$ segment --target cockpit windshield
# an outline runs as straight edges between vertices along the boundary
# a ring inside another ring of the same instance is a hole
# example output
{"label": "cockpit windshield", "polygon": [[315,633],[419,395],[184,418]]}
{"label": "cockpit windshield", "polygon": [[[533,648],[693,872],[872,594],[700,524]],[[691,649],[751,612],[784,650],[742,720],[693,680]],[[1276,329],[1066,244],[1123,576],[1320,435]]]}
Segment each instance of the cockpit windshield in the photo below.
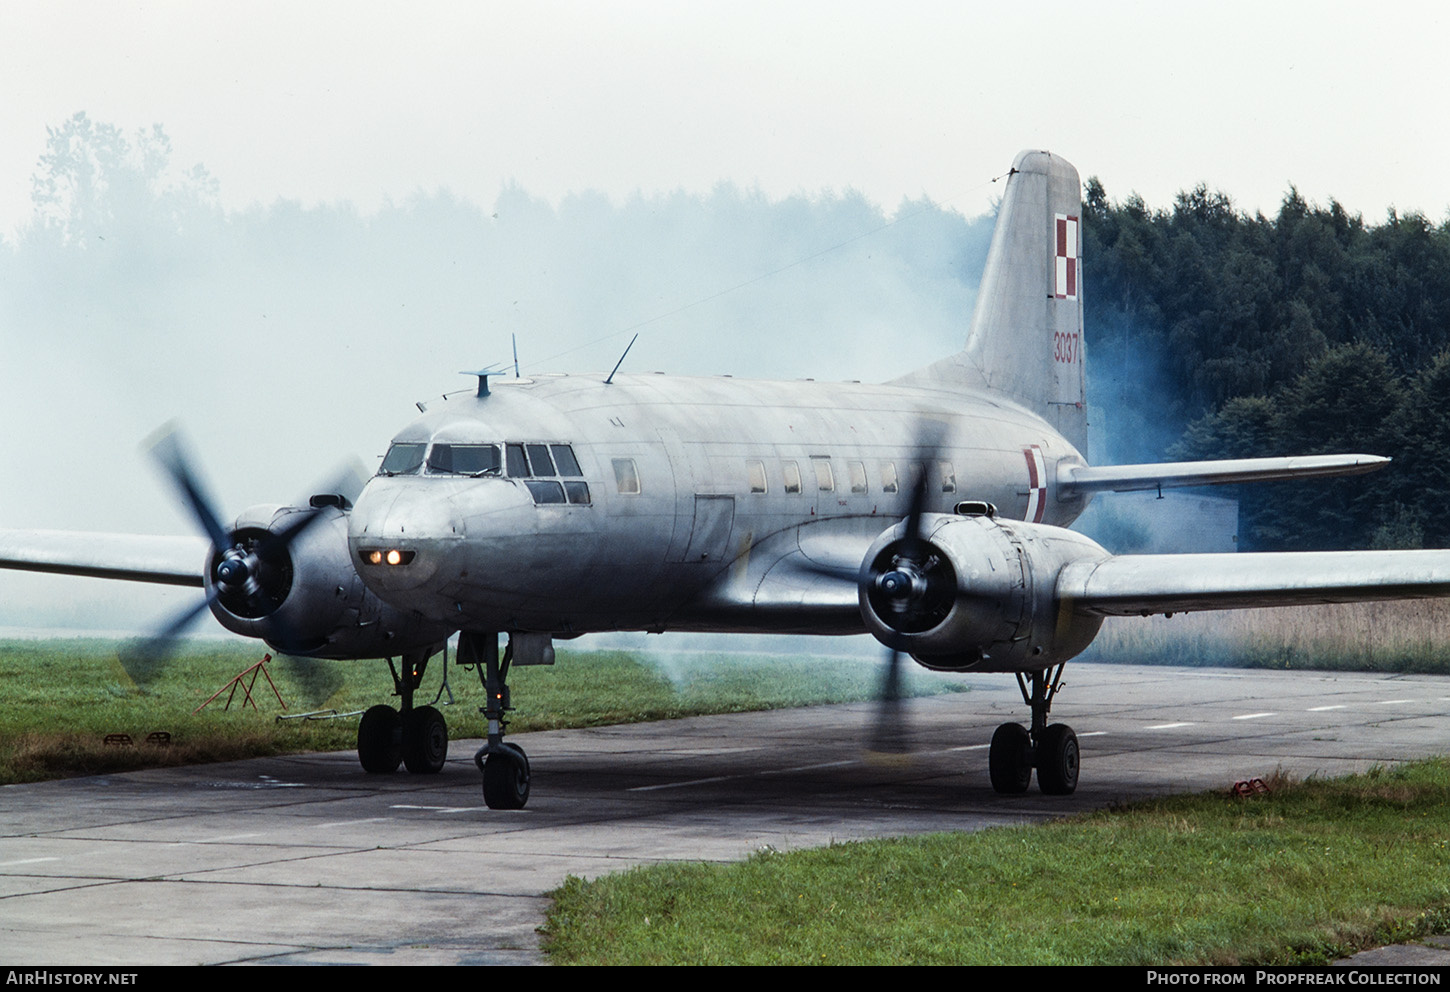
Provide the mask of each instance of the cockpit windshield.
{"label": "cockpit windshield", "polygon": [[426,444],[409,442],[395,442],[391,446],[380,467],[379,475],[390,476],[409,474],[416,474],[422,466]]}
{"label": "cockpit windshield", "polygon": [[459,474],[473,476],[500,473],[501,459],[499,446],[489,444],[460,444],[434,443],[427,459],[429,473]]}

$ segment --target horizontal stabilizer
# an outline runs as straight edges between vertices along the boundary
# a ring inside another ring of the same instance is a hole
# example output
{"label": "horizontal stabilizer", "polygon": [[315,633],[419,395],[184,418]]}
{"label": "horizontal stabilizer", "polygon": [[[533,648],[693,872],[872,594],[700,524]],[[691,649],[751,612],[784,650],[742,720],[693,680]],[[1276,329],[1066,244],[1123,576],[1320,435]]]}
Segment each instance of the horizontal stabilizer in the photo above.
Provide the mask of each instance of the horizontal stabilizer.
{"label": "horizontal stabilizer", "polygon": [[1150,555],[1118,555],[1099,561],[1078,561],[1065,566],[1059,574],[1056,593],[1064,608],[1080,613],[1104,616],[1150,615],[1156,613],[1440,597],[1450,595],[1450,550],[1414,550]]}
{"label": "horizontal stabilizer", "polygon": [[210,542],[200,537],[184,537],[30,530],[0,530],[0,568],[197,587],[203,587],[203,567]]}
{"label": "horizontal stabilizer", "polygon": [[1166,488],[1362,474],[1380,469],[1389,464],[1390,458],[1362,453],[1295,457],[1277,457],[1093,467],[1078,465],[1062,465],[1058,475],[1059,493],[1064,496],[1111,491],[1115,492],[1144,491]]}

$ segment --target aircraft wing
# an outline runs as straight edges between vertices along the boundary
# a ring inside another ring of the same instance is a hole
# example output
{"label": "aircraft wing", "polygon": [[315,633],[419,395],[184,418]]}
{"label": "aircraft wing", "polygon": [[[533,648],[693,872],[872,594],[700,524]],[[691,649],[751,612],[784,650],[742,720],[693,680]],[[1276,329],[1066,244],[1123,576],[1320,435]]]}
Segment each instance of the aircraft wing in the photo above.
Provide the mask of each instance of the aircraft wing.
{"label": "aircraft wing", "polygon": [[1148,491],[1164,488],[1361,474],[1377,470],[1391,463],[1388,457],[1361,454],[1339,454],[1318,456],[1276,457],[1092,467],[1081,465],[1063,465],[1058,474],[1058,490],[1064,495],[1110,491]]}
{"label": "aircraft wing", "polygon": [[1450,596],[1450,550],[1421,550],[1147,555],[1120,555],[1097,561],[1078,561],[1063,567],[1055,588],[1062,604],[1078,612],[1106,616],[1147,615],[1157,613]]}
{"label": "aircraft wing", "polygon": [[203,567],[210,544],[205,538],[35,530],[0,530],[0,568],[198,587],[203,587]]}

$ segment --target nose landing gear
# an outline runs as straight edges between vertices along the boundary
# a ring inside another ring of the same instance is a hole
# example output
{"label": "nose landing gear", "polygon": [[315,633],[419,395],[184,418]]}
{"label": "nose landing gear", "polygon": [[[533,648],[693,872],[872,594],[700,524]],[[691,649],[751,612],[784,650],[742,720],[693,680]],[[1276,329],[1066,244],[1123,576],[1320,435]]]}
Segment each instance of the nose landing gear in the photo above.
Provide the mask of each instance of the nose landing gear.
{"label": "nose landing gear", "polygon": [[482,711],[487,721],[487,742],[473,757],[483,776],[483,793],[486,806],[496,810],[518,810],[524,807],[529,797],[531,773],[527,757],[522,748],[503,741],[507,722],[503,716],[511,708],[507,683],[507,675],[513,659],[513,642],[512,637],[500,660],[497,632],[475,633],[465,631],[460,634],[458,657],[461,664],[478,664],[486,696],[486,704]]}

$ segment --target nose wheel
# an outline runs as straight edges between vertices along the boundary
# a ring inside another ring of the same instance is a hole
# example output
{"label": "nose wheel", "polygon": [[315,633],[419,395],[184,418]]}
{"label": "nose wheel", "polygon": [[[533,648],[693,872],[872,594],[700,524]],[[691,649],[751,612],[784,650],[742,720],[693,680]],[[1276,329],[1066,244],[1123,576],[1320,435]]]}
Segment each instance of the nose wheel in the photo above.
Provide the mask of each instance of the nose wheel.
{"label": "nose wheel", "polygon": [[466,631],[460,633],[458,657],[460,664],[476,664],[485,689],[486,705],[482,708],[487,724],[487,742],[475,755],[475,763],[482,773],[484,803],[493,810],[518,810],[524,808],[529,797],[531,776],[528,759],[522,748],[503,740],[507,722],[504,715],[511,709],[507,677],[513,656],[512,638],[500,659],[497,632],[477,633]]}
{"label": "nose wheel", "polygon": [[483,775],[483,792],[485,803],[490,809],[505,810],[523,809],[529,796],[530,772],[528,760],[522,748],[511,743],[502,743],[499,750],[489,753],[484,748],[475,758]]}
{"label": "nose wheel", "polygon": [[1046,795],[1067,795],[1075,792],[1080,768],[1080,749],[1075,732],[1065,724],[1046,724],[1051,702],[1061,685],[1060,678],[1063,666],[1059,665],[1049,679],[1049,669],[1031,673],[1031,689],[1021,673],[1017,677],[1024,699],[1032,709],[1032,730],[1015,723],[1002,724],[994,733],[989,750],[989,775],[994,790],[1005,795],[1025,793],[1036,768],[1039,788]]}

